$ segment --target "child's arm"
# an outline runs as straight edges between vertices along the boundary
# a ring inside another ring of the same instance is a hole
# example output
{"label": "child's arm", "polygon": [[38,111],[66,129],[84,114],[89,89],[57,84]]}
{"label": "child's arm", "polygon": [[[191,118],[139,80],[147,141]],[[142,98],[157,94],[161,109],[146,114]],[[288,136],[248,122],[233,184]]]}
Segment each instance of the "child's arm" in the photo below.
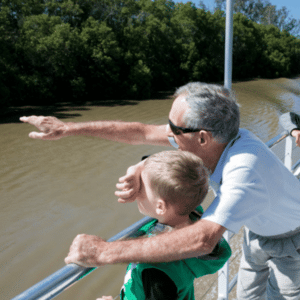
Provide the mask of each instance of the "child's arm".
{"label": "child's arm", "polygon": [[143,270],[142,275],[142,279],[145,295],[145,300],[175,300],[178,298],[177,289],[175,284],[166,273],[160,270],[154,268],[151,268]]}

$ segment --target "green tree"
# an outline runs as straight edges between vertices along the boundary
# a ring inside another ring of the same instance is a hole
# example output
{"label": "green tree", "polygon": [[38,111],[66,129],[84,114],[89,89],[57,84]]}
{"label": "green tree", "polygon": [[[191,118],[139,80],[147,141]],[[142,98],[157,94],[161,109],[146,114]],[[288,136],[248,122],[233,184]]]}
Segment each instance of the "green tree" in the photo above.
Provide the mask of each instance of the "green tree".
{"label": "green tree", "polygon": [[[23,104],[42,104],[70,100],[123,98],[138,99],[150,97],[152,92],[174,88],[190,81],[202,81],[215,82],[223,80],[225,26],[225,13],[219,9],[211,12],[202,4],[202,9],[189,2],[185,4],[166,0],[30,0],[25,2],[20,0],[5,0],[0,3],[0,105]],[[240,79],[258,76],[289,76],[299,73],[300,65],[300,50],[299,39],[289,33],[297,28],[297,22],[289,17],[286,9],[278,10],[266,0],[236,0],[236,9],[242,12],[234,15],[234,32],[233,75],[235,79]],[[217,0],[221,9],[225,0]],[[257,11],[266,12],[258,17]]]}
{"label": "green tree", "polygon": [[[272,5],[270,1],[266,0],[236,0],[234,3],[234,13],[241,13],[251,20],[257,23],[265,25],[273,25],[277,27],[281,30],[285,30],[297,36],[300,32],[300,20],[290,17],[290,13],[285,6],[278,10],[276,5]],[[226,0],[215,0],[215,8],[218,10],[225,10]]]}
{"label": "green tree", "polygon": [[85,22],[79,37],[82,42],[83,47],[81,57],[85,56],[84,63],[85,67],[81,67],[81,72],[80,72],[90,97],[101,99],[112,97],[123,88],[120,84],[120,62],[122,59],[122,51],[119,46],[116,36],[112,29],[104,22],[97,21],[92,17],[91,17]]}
{"label": "green tree", "polygon": [[212,14],[202,9],[197,9],[189,3],[185,4],[186,5],[179,4],[174,18],[177,22],[178,31],[176,43],[180,46],[179,56],[180,60],[180,69],[183,75],[180,76],[186,81],[209,81],[211,80],[218,81],[222,79],[224,60],[224,27],[225,21],[222,14],[218,13]]}
{"label": "green tree", "polygon": [[234,15],[234,20],[233,24],[234,28],[233,37],[233,76],[235,79],[244,78],[249,78],[258,75],[257,68],[261,62],[261,45],[262,43],[261,36],[255,26],[255,23],[246,18],[245,16],[240,13]]}

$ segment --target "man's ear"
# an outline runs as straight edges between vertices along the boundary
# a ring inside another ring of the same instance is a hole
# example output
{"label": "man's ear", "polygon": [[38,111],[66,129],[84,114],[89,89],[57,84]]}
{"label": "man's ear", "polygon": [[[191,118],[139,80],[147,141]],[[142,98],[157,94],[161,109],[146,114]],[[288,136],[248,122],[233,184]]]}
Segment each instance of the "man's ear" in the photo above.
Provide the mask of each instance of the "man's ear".
{"label": "man's ear", "polygon": [[212,137],[211,133],[207,131],[203,130],[202,129],[199,133],[198,141],[201,146],[205,146],[209,144]]}
{"label": "man's ear", "polygon": [[156,207],[156,211],[157,215],[161,216],[165,214],[167,210],[167,206],[166,202],[162,199],[159,199],[157,202]]}

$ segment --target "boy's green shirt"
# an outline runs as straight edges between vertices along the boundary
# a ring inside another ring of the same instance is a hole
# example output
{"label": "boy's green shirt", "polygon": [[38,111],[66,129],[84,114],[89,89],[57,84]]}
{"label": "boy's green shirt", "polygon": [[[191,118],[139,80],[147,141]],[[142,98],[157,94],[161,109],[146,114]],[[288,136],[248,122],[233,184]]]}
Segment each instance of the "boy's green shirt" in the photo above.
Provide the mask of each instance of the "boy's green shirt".
{"label": "boy's green shirt", "polygon": [[[142,271],[149,268],[155,268],[161,270],[169,276],[175,284],[177,288],[178,300],[195,300],[194,295],[194,287],[193,285],[194,279],[208,274],[212,274],[218,271],[225,263],[229,258],[231,254],[231,250],[226,240],[222,238],[211,254],[203,256],[165,263],[137,263],[139,264],[132,263],[128,265],[124,281],[124,284],[121,290],[120,298],[124,300],[141,300],[145,299],[145,295],[142,280]],[[160,225],[157,220],[153,220],[140,228],[138,232],[138,236],[147,235],[150,237],[157,234],[156,225]],[[203,209],[200,205],[196,210],[200,213],[203,213]],[[193,221],[197,221],[195,217]],[[194,218],[190,216],[192,220]],[[153,235],[153,229],[155,232]]]}

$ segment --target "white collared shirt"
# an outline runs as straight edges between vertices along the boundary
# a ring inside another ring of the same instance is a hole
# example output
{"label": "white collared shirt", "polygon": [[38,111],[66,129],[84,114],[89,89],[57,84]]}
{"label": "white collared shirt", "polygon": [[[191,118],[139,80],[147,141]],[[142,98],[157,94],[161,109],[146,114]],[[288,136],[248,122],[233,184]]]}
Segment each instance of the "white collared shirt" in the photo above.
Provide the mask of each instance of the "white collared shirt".
{"label": "white collared shirt", "polygon": [[270,236],[284,233],[299,227],[300,205],[300,183],[267,146],[252,133],[244,129],[240,129],[238,136],[227,145],[220,158],[214,172],[210,178],[211,187],[213,188],[216,195],[215,199],[205,212],[202,219],[210,220],[223,226],[233,232],[237,233],[242,226],[246,226],[255,233],[264,236]]}

